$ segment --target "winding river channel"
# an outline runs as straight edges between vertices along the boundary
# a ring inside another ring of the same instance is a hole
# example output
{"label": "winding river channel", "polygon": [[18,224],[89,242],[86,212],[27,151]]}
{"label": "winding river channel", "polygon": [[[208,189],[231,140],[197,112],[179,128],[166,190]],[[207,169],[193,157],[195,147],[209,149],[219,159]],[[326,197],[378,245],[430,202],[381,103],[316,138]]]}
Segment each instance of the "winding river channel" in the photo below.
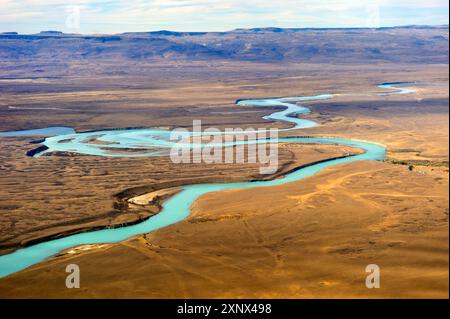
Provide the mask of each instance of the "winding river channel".
{"label": "winding river channel", "polygon": [[[340,164],[364,160],[383,160],[385,156],[385,147],[376,143],[338,138],[316,137],[286,137],[277,139],[277,143],[290,143],[337,144],[364,149],[364,153],[337,159],[332,159],[308,166],[290,173],[281,178],[268,181],[199,184],[183,186],[182,190],[164,202],[160,213],[136,225],[87,232],[56,239],[19,249],[14,252],[0,257],[0,278],[12,274],[44,260],[66,249],[87,244],[93,244],[116,243],[137,235],[151,232],[178,222],[189,216],[191,204],[201,196],[207,193],[229,189],[241,189],[281,185],[299,180],[313,175],[327,168]],[[170,140],[170,131],[159,129],[108,130],[82,133],[75,133],[72,128],[50,128],[48,132],[43,129],[37,130],[0,133],[0,136],[19,136],[54,135],[45,139],[42,143],[48,148],[44,152],[62,151],[101,156],[144,156],[167,155],[159,149],[168,149],[174,145]],[[268,119],[292,123],[293,127],[283,130],[289,130],[313,127],[318,124],[312,121],[296,117],[296,115],[303,114],[310,112],[308,108],[295,104],[299,102],[331,99],[334,95],[327,94],[309,97],[267,98],[269,99],[239,100],[237,104],[243,106],[247,105],[260,106],[276,106],[285,109],[272,113],[264,118]],[[380,88],[394,90],[386,93],[375,93],[380,95],[413,93],[413,89],[396,86],[412,83],[401,82],[380,84]],[[136,149],[145,151],[138,154],[124,154],[120,149]],[[108,144],[107,151],[102,144],[94,144],[86,142],[93,138]],[[190,132],[191,136],[197,132]]]}

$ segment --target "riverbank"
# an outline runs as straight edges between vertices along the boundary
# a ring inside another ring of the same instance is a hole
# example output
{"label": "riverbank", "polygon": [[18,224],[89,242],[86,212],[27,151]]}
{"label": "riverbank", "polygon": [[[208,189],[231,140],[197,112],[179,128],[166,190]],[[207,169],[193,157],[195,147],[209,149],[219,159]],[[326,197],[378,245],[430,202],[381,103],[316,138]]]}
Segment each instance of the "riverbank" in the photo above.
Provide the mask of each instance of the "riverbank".
{"label": "riverbank", "polygon": [[[280,167],[276,173],[268,176],[258,174],[255,165],[241,165],[241,169],[246,170],[248,175],[238,175],[244,173],[237,168],[233,174],[213,175],[192,178],[188,176],[178,179],[161,182],[153,182],[149,184],[123,189],[112,195],[110,207],[111,209],[102,214],[97,213],[92,216],[88,216],[77,219],[30,228],[23,230],[23,235],[16,236],[10,239],[6,238],[0,242],[0,255],[10,253],[17,249],[25,247],[52,239],[65,237],[70,235],[102,229],[116,228],[141,222],[159,213],[161,201],[138,207],[129,205],[129,199],[141,195],[159,190],[192,184],[211,183],[226,183],[276,179],[294,170],[298,167],[304,167],[319,162],[350,155],[359,154],[358,150],[353,148],[328,145],[305,145],[301,147],[287,144],[281,148]],[[61,157],[45,157],[38,160],[44,160],[51,161],[61,159]],[[204,175],[209,173],[208,167],[197,166]],[[101,160],[101,158],[83,156],[84,160]],[[161,165],[159,158],[146,160],[149,162],[155,159],[155,167]],[[109,179],[111,174],[103,176]],[[353,152],[348,154],[349,150]]]}
{"label": "riverbank", "polygon": [[[210,194],[199,199],[193,207],[192,213],[187,219],[163,229],[118,243],[56,257],[0,280],[0,297],[17,298],[261,298],[448,298],[448,173],[442,172],[437,175],[410,172],[407,167],[380,162],[357,162],[330,168],[310,178],[283,186],[246,190],[231,190]],[[82,271],[82,289],[65,289],[65,266],[70,263],[78,264]],[[365,267],[372,262],[381,267],[381,289],[366,289],[365,284]],[[45,283],[45,287],[37,287],[35,283]]]}
{"label": "riverbank", "polygon": [[[407,144],[414,145],[418,139],[421,144],[421,156],[447,156],[447,152],[442,152],[446,146],[440,141],[445,140],[445,131],[440,135],[436,135],[448,114],[434,106],[442,102],[438,100],[430,102],[429,96],[431,91],[439,92],[439,88],[432,88],[428,87],[418,95],[406,98],[404,97],[386,98],[381,101],[375,101],[362,93],[359,100],[349,103],[349,98],[342,95],[337,97],[337,101],[329,102],[312,103],[312,108],[318,112],[310,115],[313,119],[315,116],[325,123],[322,127],[310,129],[307,134],[314,132],[321,135],[332,134],[339,134],[351,138],[361,138],[380,141],[389,145],[398,146],[398,150],[410,148]],[[231,216],[208,217],[204,220],[216,220],[220,223],[232,219],[241,220],[242,214],[237,214],[235,218],[232,213]],[[53,260],[36,267],[40,269],[46,269]],[[139,251],[145,254],[147,245],[139,246]],[[405,113],[409,116],[406,122],[403,118],[396,117]],[[186,259],[186,264],[195,265],[195,260]],[[339,212],[340,202],[338,207],[331,207],[330,211]],[[302,229],[292,229],[292,235],[298,234]],[[121,244],[107,246],[113,249],[123,246]],[[432,131],[428,125],[424,128],[422,124],[432,123]],[[187,292],[181,289],[187,295],[193,295],[196,291]],[[425,121],[415,121],[418,115],[423,120],[425,115]],[[133,276],[129,280],[139,288],[139,284],[133,281]],[[169,261],[160,261],[164,265],[170,265]],[[411,72],[406,76],[412,78],[415,72]],[[282,80],[283,86],[292,82]],[[421,233],[419,228],[419,236],[426,236],[425,233]],[[238,236],[233,240],[246,239]],[[348,79],[340,78],[344,82],[348,83]],[[163,295],[163,288],[157,290]],[[264,285],[262,278],[258,283]],[[379,82],[372,78],[372,83]],[[14,278],[21,278],[18,273]],[[139,278],[139,274],[135,274],[135,278]],[[260,87],[266,91],[267,87]],[[408,107],[407,112],[402,109]],[[383,246],[376,249],[383,250]],[[290,90],[287,85],[285,90]],[[362,81],[360,87],[364,87]],[[130,183],[136,183],[132,179]],[[325,92],[331,91],[326,88]],[[250,96],[243,94],[239,96]],[[263,248],[265,243],[261,242]],[[423,102],[419,102],[419,97]],[[205,226],[211,224],[207,222]],[[120,263],[116,267],[121,267]],[[198,282],[193,279],[193,283]],[[351,87],[346,89],[350,91]],[[153,287],[144,287],[150,289]]]}

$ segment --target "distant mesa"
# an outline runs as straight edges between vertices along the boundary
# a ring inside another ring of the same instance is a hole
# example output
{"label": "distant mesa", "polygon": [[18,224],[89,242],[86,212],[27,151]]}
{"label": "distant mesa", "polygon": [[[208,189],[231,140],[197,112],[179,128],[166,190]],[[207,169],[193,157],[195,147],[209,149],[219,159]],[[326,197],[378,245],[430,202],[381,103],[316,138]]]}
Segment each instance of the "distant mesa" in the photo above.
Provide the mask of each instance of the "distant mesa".
{"label": "distant mesa", "polygon": [[429,30],[434,29],[448,29],[449,25],[447,24],[443,24],[445,25],[410,25],[395,27],[382,27],[378,29],[392,29],[396,28],[407,29]]}
{"label": "distant mesa", "polygon": [[18,35],[18,32],[1,32],[0,34],[5,35]]}
{"label": "distant mesa", "polygon": [[266,32],[281,33],[291,29],[286,29],[275,27],[268,27],[264,28],[260,28],[242,29],[235,29],[234,32]]}
{"label": "distant mesa", "polygon": [[47,31],[42,31],[38,34],[43,34],[58,35],[64,35],[64,33],[60,31],[57,31],[49,30]]}
{"label": "distant mesa", "polygon": [[122,34],[127,35],[141,35],[139,34],[146,35],[151,35],[170,36],[177,36],[179,37],[184,36],[203,35],[207,34],[209,32],[181,32],[165,30],[161,30],[157,31],[139,32],[126,32]]}
{"label": "distant mesa", "polygon": [[248,29],[237,29],[225,32],[184,32],[164,30],[144,32],[129,32],[118,34],[70,34],[59,31],[49,30],[34,34],[23,35],[17,34],[0,34],[0,56],[1,60],[38,59],[45,61],[56,58],[62,61],[74,61],[96,59],[106,59],[120,63],[127,61],[194,60],[226,60],[255,61],[259,62],[346,63],[350,60],[354,63],[376,63],[380,62],[399,63],[448,63],[448,26],[404,26],[374,29],[362,28],[296,28],[260,27]]}
{"label": "distant mesa", "polygon": [[165,30],[161,30],[159,31],[152,31],[147,33],[150,34],[155,35],[180,36],[185,36],[200,35],[204,35],[208,33],[206,32],[180,32]]}
{"label": "distant mesa", "polygon": [[147,32],[147,34],[158,35],[175,36],[182,36],[183,34],[184,33],[180,32],[165,30],[161,30],[159,31],[153,31]]}

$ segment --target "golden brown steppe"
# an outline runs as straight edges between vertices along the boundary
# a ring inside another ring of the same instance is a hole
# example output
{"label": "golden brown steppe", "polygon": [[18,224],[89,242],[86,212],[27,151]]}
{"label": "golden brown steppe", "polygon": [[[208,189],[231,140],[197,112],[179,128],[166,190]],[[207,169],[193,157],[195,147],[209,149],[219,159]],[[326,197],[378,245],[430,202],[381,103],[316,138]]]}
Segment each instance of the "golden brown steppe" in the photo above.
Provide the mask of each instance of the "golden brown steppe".
{"label": "golden brown steppe", "polygon": [[[116,245],[104,245],[63,255],[2,280],[0,284],[2,297],[26,297],[195,298],[448,298],[448,179],[440,179],[439,175],[411,172],[405,167],[383,163],[359,162],[332,168],[306,180],[277,187],[254,190],[233,190],[209,194],[197,201],[193,207],[193,214],[186,220],[153,233],[137,237]],[[65,289],[65,266],[70,263],[78,263],[82,272],[82,287],[78,290]],[[365,286],[365,266],[374,263],[381,267],[381,289],[368,290]],[[408,189],[403,187],[408,179]],[[38,284],[45,283],[44,289]]]}
{"label": "golden brown steppe", "polygon": [[261,175],[259,171],[260,164],[217,164],[213,165],[195,164],[173,164],[169,157],[131,158],[114,158],[91,156],[45,156],[38,159],[25,156],[24,138],[4,140],[1,153],[4,171],[1,178],[2,183],[0,207],[4,213],[0,214],[0,253],[7,253],[17,248],[58,236],[71,234],[104,227],[121,226],[138,222],[153,215],[159,211],[161,200],[144,206],[130,204],[128,199],[157,189],[207,182],[229,182],[273,178],[299,166],[326,159],[359,152],[359,149],[329,145],[282,145],[279,150],[279,170],[271,176]]}
{"label": "golden brown steppe", "polygon": [[[332,92],[340,93],[334,100],[306,103],[314,112],[308,116],[322,123],[321,127],[285,133],[291,135],[327,135],[376,141],[387,145],[389,161],[384,163],[360,162],[334,167],[308,179],[277,187],[252,190],[237,190],[208,194],[197,201],[189,218],[173,226],[114,245],[95,246],[65,254],[0,280],[0,297],[130,297],[149,298],[168,297],[265,297],[286,298],[332,297],[395,298],[448,297],[448,67],[440,65],[319,66],[315,65],[276,66],[272,65],[242,65],[249,71],[244,79],[232,66],[222,65],[215,68],[214,81],[177,82],[174,88],[78,91],[70,93],[38,93],[5,95],[4,105],[36,102],[35,106],[56,104],[68,109],[56,115],[53,122],[37,109],[31,118],[23,113],[8,117],[3,129],[25,128],[33,120],[41,125],[70,125],[82,130],[116,127],[166,125],[187,125],[200,115],[206,125],[264,125],[260,117],[274,110],[270,108],[250,108],[241,113],[233,103],[236,98],[306,95]],[[92,188],[91,197],[86,203],[72,196],[73,216],[83,210],[94,219],[97,212],[88,207],[111,208],[111,196],[119,190],[159,180],[164,173],[146,172],[146,180],[141,180],[141,163],[123,160],[124,170],[110,163],[101,168],[108,172],[115,167],[114,179],[94,177],[92,183],[106,186]],[[388,81],[416,81],[417,93],[403,96],[369,96],[365,92],[380,92],[374,84]],[[69,263],[79,263],[82,270],[82,288],[76,291],[64,289],[65,267]],[[365,265],[377,263],[382,270],[382,289],[370,291],[364,287]],[[95,167],[89,167],[89,157],[76,156],[71,159],[76,167],[72,182],[90,178]],[[25,161],[19,154],[28,147],[25,141],[2,142],[1,156],[16,148],[12,161]],[[9,181],[5,184],[27,203],[40,194]],[[17,214],[17,221],[30,228],[36,217]],[[185,178],[210,175],[211,170],[202,167],[193,177],[187,168]],[[248,178],[248,168],[243,167],[240,176]],[[59,202],[62,216],[69,206]],[[48,203],[40,202],[39,209],[44,209]],[[113,179],[118,188],[109,189]],[[55,188],[54,192],[67,192],[62,188]],[[77,104],[83,106],[79,117]]]}

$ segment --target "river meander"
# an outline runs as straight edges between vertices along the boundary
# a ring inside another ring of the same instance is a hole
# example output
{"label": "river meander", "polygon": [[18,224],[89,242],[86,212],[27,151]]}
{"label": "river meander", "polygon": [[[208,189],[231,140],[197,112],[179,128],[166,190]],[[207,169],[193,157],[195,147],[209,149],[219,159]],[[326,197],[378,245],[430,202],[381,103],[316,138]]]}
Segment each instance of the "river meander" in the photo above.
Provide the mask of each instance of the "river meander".
{"label": "river meander", "polygon": [[[229,189],[242,189],[275,186],[297,181],[315,174],[329,167],[350,162],[365,160],[375,161],[385,159],[385,147],[376,143],[338,138],[318,137],[286,137],[277,139],[277,143],[296,143],[337,144],[364,149],[364,153],[337,159],[332,159],[311,165],[292,172],[279,179],[265,181],[230,183],[218,183],[187,185],[183,187],[181,191],[164,202],[160,213],[138,224],[117,228],[92,231],[52,240],[20,249],[14,252],[0,257],[0,278],[19,271],[44,260],[66,249],[81,245],[90,244],[116,243],[137,235],[151,232],[178,222],[189,216],[191,204],[201,196],[207,193]],[[161,155],[161,151],[154,151],[155,147],[159,149],[172,147],[173,143],[169,141],[170,131],[158,129],[131,129],[129,130],[112,130],[83,133],[74,133],[70,131],[66,131],[62,134],[46,138],[43,144],[48,147],[47,152],[56,151],[63,151],[102,156],[148,156]],[[244,100],[238,101],[237,105],[278,106],[286,109],[275,112],[264,118],[287,122],[294,126],[286,130],[306,128],[317,125],[317,123],[293,116],[309,112],[308,108],[296,104],[296,102],[331,99],[332,95],[327,94],[309,97],[297,97]],[[394,89],[395,91],[380,94],[405,94],[415,91],[408,88],[398,88],[394,86],[405,83],[385,83],[378,87],[385,89]],[[131,148],[148,149],[149,152],[125,155],[113,150],[122,148]],[[85,143],[94,136],[108,144],[108,150],[104,150],[101,145]],[[10,131],[8,136],[14,135]]]}

